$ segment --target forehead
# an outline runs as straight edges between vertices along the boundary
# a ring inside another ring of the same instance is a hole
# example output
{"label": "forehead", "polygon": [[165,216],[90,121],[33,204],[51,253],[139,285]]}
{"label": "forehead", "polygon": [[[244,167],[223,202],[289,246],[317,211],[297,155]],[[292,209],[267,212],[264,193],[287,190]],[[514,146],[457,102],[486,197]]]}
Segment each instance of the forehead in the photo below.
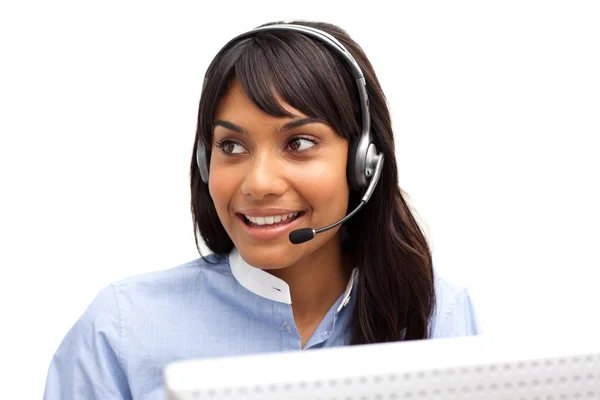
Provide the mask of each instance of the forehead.
{"label": "forehead", "polygon": [[[225,119],[229,120],[236,119],[241,119],[249,121],[259,119],[266,119],[281,120],[281,117],[270,115],[262,110],[248,97],[239,81],[235,78],[228,89],[220,99],[215,114],[215,119]],[[274,96],[282,107],[296,118],[299,117],[306,117],[306,115],[297,109],[288,104],[275,92]]]}

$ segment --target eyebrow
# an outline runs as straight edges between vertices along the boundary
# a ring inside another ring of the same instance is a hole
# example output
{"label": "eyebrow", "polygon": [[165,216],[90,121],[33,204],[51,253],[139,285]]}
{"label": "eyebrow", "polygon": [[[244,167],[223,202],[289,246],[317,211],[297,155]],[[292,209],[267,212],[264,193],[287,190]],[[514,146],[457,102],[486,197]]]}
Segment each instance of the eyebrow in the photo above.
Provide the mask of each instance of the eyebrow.
{"label": "eyebrow", "polygon": [[[280,133],[284,133],[296,128],[309,124],[313,123],[317,123],[328,124],[321,119],[309,117],[303,118],[294,120],[287,123],[280,127],[278,131]],[[241,127],[235,124],[228,121],[220,120],[215,121],[214,126],[221,126],[232,131],[242,134],[248,134],[248,131]]]}

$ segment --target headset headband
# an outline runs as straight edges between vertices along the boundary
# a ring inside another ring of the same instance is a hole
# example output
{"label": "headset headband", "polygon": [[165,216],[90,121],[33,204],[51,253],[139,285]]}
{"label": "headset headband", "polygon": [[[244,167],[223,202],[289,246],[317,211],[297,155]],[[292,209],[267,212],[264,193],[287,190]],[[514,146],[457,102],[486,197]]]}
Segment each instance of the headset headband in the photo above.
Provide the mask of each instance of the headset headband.
{"label": "headset headband", "polygon": [[203,82],[203,89],[209,78],[209,74],[217,58],[233,44],[244,38],[253,36],[257,33],[268,31],[296,31],[312,37],[318,39],[344,58],[350,68],[358,89],[361,108],[361,136],[365,135],[369,135],[368,143],[370,140],[370,115],[368,98],[364,76],[357,62],[347,49],[334,37],[328,33],[315,28],[301,25],[289,24],[278,24],[260,27],[241,34],[232,39],[220,50],[212,61],[207,70]]}

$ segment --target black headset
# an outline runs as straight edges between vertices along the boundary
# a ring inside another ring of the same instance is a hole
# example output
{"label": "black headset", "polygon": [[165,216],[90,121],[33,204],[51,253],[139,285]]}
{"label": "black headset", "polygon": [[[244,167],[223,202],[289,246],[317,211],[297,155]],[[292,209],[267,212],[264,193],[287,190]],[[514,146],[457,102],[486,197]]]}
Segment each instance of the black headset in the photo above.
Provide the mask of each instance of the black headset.
{"label": "black headset", "polygon": [[[366,82],[361,69],[355,59],[337,39],[328,33],[318,29],[302,25],[286,24],[278,24],[260,27],[241,34],[229,41],[219,52],[208,68],[203,81],[203,89],[209,78],[209,74],[216,59],[234,43],[242,39],[253,36],[260,32],[271,31],[292,31],[299,32],[322,42],[345,59],[357,84],[360,100],[362,120],[362,128],[361,135],[350,142],[347,169],[347,178],[351,188],[356,191],[366,189],[359,205],[341,220],[326,227],[315,230],[307,228],[297,230],[290,232],[290,240],[297,245],[313,238],[315,234],[325,231],[343,223],[357,212],[370,199],[381,174],[384,158],[383,154],[378,153],[370,133],[370,119],[369,102],[366,87]],[[209,164],[208,153],[200,139],[198,139],[196,155],[196,160],[199,168],[202,181],[207,185],[209,178]]]}

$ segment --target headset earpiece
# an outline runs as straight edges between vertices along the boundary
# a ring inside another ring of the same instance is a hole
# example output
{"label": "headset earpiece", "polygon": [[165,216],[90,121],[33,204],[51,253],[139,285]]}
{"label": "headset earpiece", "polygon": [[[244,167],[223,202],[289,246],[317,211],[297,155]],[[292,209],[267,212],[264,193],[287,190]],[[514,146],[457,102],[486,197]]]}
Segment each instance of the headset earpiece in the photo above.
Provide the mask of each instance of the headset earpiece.
{"label": "headset earpiece", "polygon": [[209,162],[206,150],[202,142],[199,140],[197,145],[196,156],[196,160],[200,173],[202,181],[206,184],[208,184],[209,176]]}

